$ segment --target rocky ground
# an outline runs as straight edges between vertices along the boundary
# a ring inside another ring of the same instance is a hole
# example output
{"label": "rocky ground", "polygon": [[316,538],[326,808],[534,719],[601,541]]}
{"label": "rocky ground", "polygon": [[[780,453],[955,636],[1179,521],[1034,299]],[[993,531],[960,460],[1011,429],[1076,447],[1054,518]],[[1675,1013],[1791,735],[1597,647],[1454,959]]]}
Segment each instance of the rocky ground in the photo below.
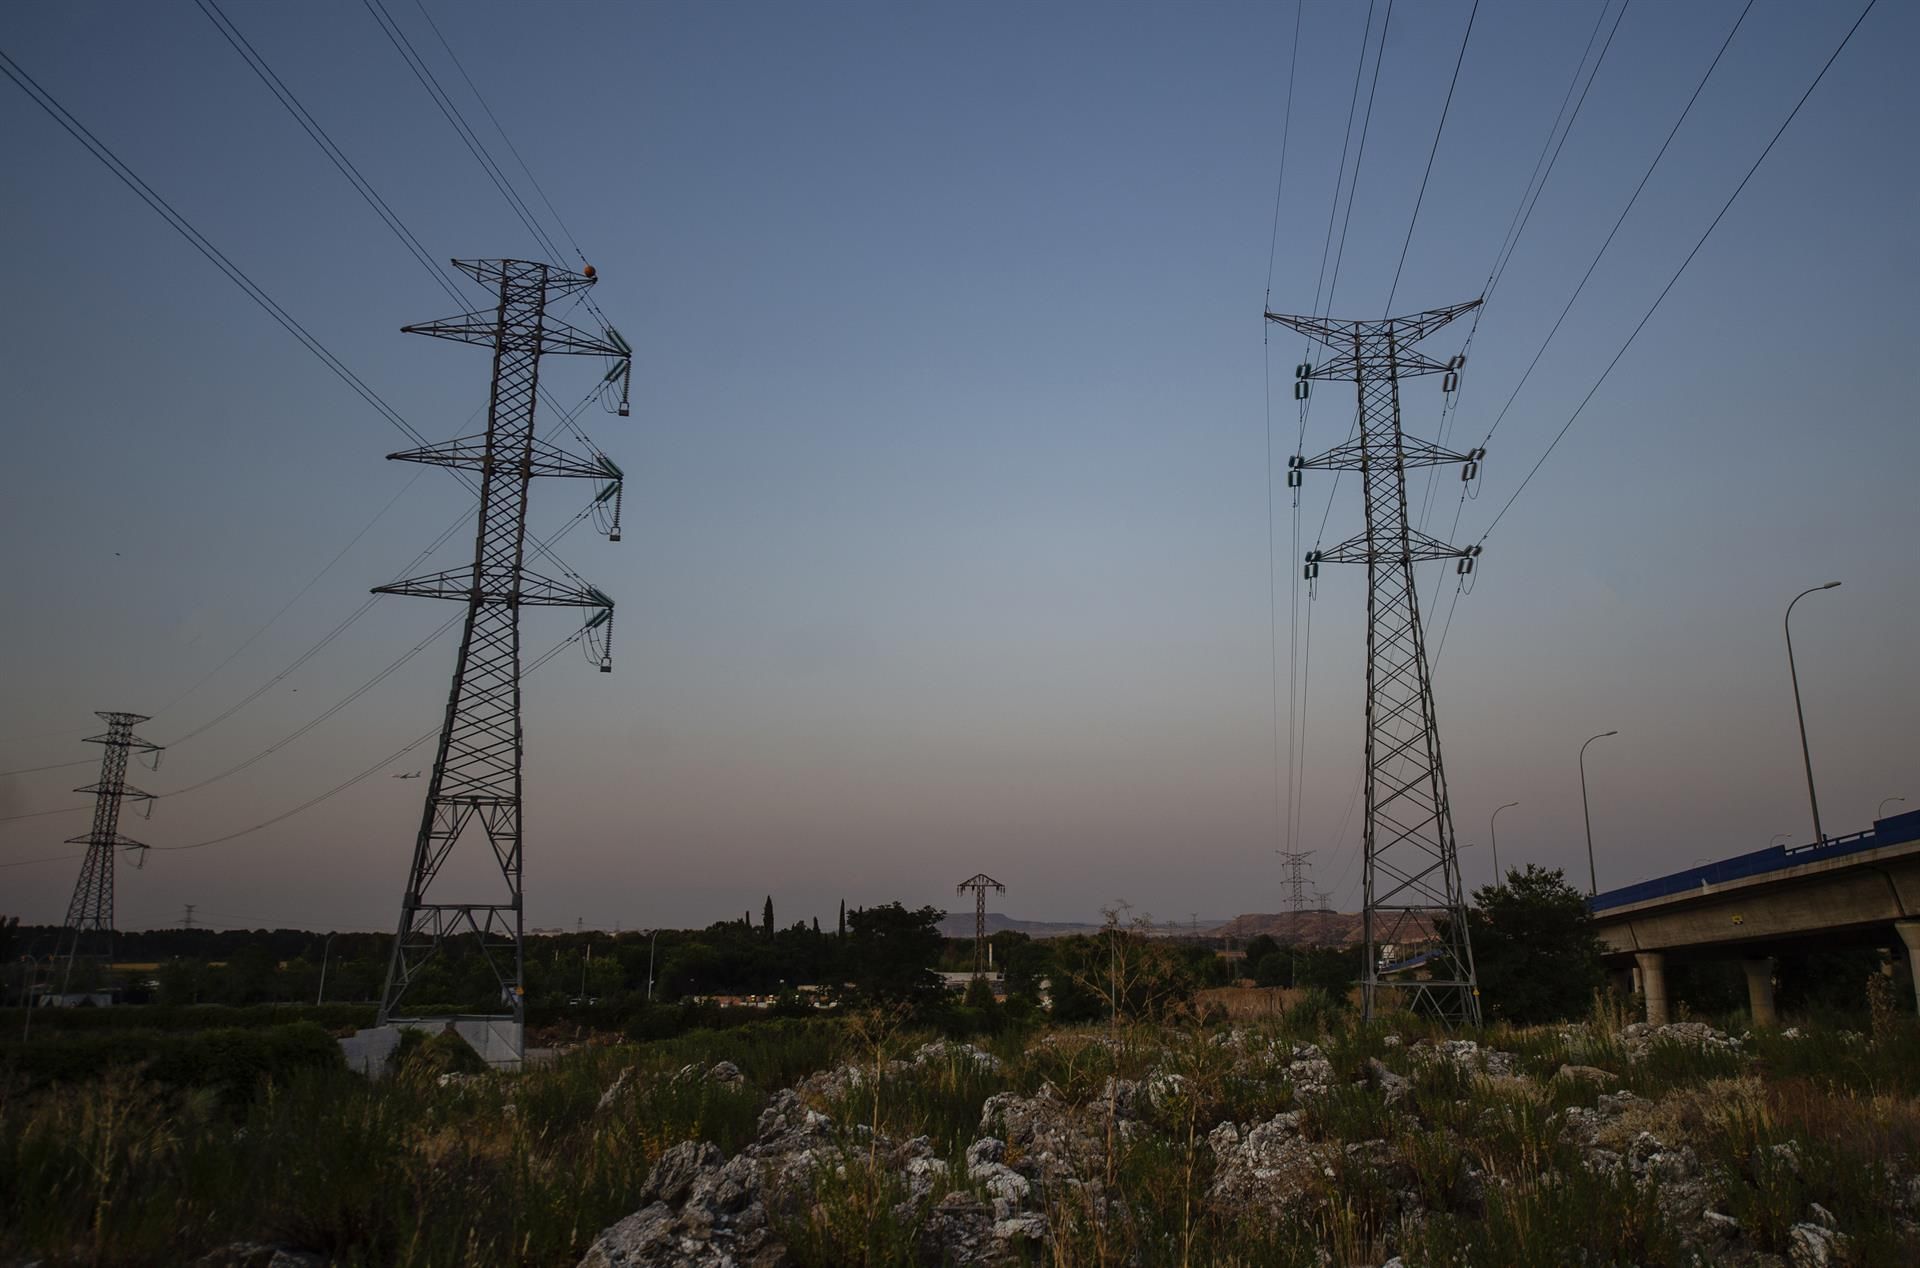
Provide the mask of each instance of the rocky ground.
{"label": "rocky ground", "polygon": [[[1782,1211],[1810,1191],[1800,1150],[1789,1140],[1765,1145],[1754,1168],[1727,1147],[1727,1122],[1766,1113],[1765,1088],[1742,1068],[1743,1040],[1694,1022],[1654,1029],[1634,1025],[1604,1044],[1603,1065],[1563,1061],[1548,1075],[1537,1052],[1523,1056],[1463,1039],[1379,1037],[1376,1055],[1333,1061],[1323,1047],[1235,1029],[1199,1040],[1213,1052],[1147,1051],[1142,1077],[1083,1082],[1057,1074],[985,1097],[967,1139],[895,1138],[846,1113],[869,1083],[898,1087],[963,1065],[998,1073],[1002,1062],[979,1048],[934,1042],[900,1057],[825,1071],[771,1096],[752,1142],[728,1158],[711,1143],[680,1143],[659,1159],[629,1216],[603,1231],[580,1268],[741,1265],[764,1268],[816,1259],[819,1231],[842,1222],[849,1196],[884,1194],[853,1217],[880,1221],[909,1239],[911,1260],[934,1266],[1081,1261],[1090,1226],[1138,1223],[1132,1204],[1155,1183],[1137,1161],[1151,1143],[1200,1185],[1210,1220],[1299,1223],[1305,1212],[1350,1210],[1362,1190],[1369,1230],[1357,1239],[1326,1221],[1319,1263],[1406,1264],[1449,1261],[1443,1244],[1471,1243],[1480,1220],[1489,1239],[1508,1237],[1535,1193],[1577,1193],[1587,1183],[1646,1222],[1645,1247],[1668,1246],[1674,1262],[1802,1268],[1864,1262],[1842,1217],[1816,1200]],[[1906,1159],[1893,1159],[1872,1177],[1887,1214],[1880,1241],[1920,1248],[1920,1179]],[[1626,1084],[1651,1085],[1648,1070],[1691,1063],[1717,1076],[1634,1093]],[[1230,1111],[1277,1094],[1287,1109],[1242,1120]],[[1117,1262],[1160,1262],[1150,1241],[1134,1238]],[[1578,1056],[1586,1045],[1579,1027],[1559,1035],[1559,1055]],[[738,1079],[725,1063],[680,1078]],[[1592,1262],[1641,1262],[1596,1251]],[[602,1103],[612,1113],[621,1095],[617,1084]],[[1094,1035],[1084,1045],[1113,1047],[1117,1041]]]}

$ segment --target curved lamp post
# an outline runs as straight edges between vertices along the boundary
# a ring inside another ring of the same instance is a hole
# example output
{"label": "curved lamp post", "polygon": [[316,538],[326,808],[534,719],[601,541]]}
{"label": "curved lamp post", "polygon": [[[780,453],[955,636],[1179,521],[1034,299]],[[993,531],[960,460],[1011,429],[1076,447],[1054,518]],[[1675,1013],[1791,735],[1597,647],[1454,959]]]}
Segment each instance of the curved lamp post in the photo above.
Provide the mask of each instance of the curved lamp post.
{"label": "curved lamp post", "polygon": [[1801,592],[1789,603],[1783,621],[1789,659],[1790,670],[1809,794],[1810,806],[1815,830],[1816,844],[1825,844],[1819,816],[1806,733],[1791,639],[1790,618],[1794,605],[1809,594],[1838,587],[1842,582],[1832,581]]}
{"label": "curved lamp post", "polygon": [[316,996],[316,1007],[322,1004],[324,1000],[324,991],[331,944],[335,936],[335,932],[330,932],[325,939],[323,946],[323,957]]}
{"label": "curved lamp post", "polygon": [[1586,779],[1584,771],[1584,754],[1588,745],[1598,739],[1618,735],[1617,730],[1596,734],[1583,743],[1579,752],[1579,762],[1587,845],[1590,869],[1590,896],[1597,895],[1597,872],[1595,867],[1591,831],[1590,813]]}
{"label": "curved lamp post", "polygon": [[1501,804],[1490,816],[1490,842],[1492,851],[1495,874],[1495,887],[1501,886],[1503,874],[1498,863],[1497,842],[1497,815],[1505,809],[1519,806],[1518,802]]}
{"label": "curved lamp post", "polygon": [[1905,804],[1906,799],[1903,797],[1890,797],[1882,799],[1876,811],[1876,820],[1883,818],[1886,805],[1890,803],[1896,802]]}

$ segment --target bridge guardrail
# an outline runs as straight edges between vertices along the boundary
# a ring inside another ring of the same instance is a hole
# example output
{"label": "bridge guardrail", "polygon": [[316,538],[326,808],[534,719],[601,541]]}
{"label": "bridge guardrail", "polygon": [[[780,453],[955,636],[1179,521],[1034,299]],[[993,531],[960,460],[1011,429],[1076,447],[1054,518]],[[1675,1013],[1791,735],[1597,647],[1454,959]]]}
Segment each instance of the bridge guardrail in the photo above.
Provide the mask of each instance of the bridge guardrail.
{"label": "bridge guardrail", "polygon": [[1800,846],[1776,846],[1644,881],[1593,896],[1588,903],[1590,912],[1597,913],[1709,885],[1720,884],[1812,862],[1920,839],[1920,810],[1877,821],[1871,829]]}

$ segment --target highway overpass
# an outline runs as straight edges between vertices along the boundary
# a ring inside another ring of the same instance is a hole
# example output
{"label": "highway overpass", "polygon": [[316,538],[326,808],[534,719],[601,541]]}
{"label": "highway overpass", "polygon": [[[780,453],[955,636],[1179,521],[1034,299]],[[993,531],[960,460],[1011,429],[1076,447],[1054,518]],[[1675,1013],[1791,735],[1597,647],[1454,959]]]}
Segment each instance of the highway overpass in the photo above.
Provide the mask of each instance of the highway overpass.
{"label": "highway overpass", "polygon": [[1870,830],[1798,847],[1776,847],[1705,864],[1593,896],[1589,905],[1610,966],[1634,976],[1650,1022],[1663,1025],[1670,1019],[1665,967],[1671,958],[1742,960],[1753,1014],[1758,1024],[1775,1024],[1773,957],[1777,951],[1826,942],[1905,947],[1920,996],[1920,810],[1876,821]]}

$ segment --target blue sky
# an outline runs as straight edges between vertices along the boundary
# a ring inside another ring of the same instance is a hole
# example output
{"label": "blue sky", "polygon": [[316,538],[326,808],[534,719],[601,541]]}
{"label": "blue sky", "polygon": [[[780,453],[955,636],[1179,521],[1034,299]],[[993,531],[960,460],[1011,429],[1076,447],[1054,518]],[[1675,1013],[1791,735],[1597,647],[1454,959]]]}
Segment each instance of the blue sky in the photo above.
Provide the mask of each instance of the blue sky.
{"label": "blue sky", "polygon": [[[632,418],[584,417],[629,475],[623,543],[572,533],[560,553],[621,603],[613,676],[562,655],[527,685],[530,921],[696,925],[774,899],[782,920],[880,900],[950,903],[952,883],[982,869],[1009,883],[1008,912],[1081,919],[1118,897],[1163,919],[1277,908],[1276,823],[1262,300],[1285,312],[1312,306],[1367,5],[1307,2],[1286,124],[1293,5],[428,5],[601,277],[596,299],[637,349]],[[1620,729],[1588,753],[1603,886],[1809,832],[1779,616],[1794,592],[1836,577],[1794,617],[1807,717],[1828,832],[1864,828],[1882,797],[1920,795],[1914,762],[1916,573],[1913,165],[1901,161],[1920,95],[1905,65],[1920,15],[1880,4],[1586,411],[1495,532],[1438,660],[1436,693],[1461,841],[1478,843],[1500,802],[1502,859],[1585,869],[1575,751],[1590,733]],[[11,557],[0,769],[88,757],[93,709],[147,711],[156,742],[184,735],[281,671],[463,512],[465,493],[441,474],[381,460],[406,443],[8,84],[0,224],[16,251],[1,331],[13,451],[0,476]],[[485,398],[485,354],[397,333],[453,307],[192,5],[14,5],[0,20],[0,45],[426,435],[455,436]],[[1605,259],[1502,424],[1457,536],[1475,539],[1573,411],[1859,12],[1853,5],[1759,0]],[[1461,444],[1486,432],[1742,8],[1738,2],[1652,5],[1632,3],[1477,332],[1458,411]],[[435,257],[532,254],[537,248],[362,6],[232,4],[225,10]],[[1479,294],[1601,7],[1482,0],[1394,306],[1428,308]],[[171,922],[189,901],[220,923],[391,924],[422,785],[379,777],[233,844],[161,855],[119,885],[122,925]],[[1470,5],[1395,5],[1331,304],[1335,315],[1379,316],[1386,302]],[[1363,577],[1329,567],[1314,599],[1311,674],[1288,698],[1292,512],[1275,502],[1280,710],[1307,713],[1298,843],[1339,905],[1356,907]],[[130,827],[153,845],[193,843],[269,818],[325,790],[434,724],[454,651],[443,639],[305,738]],[[365,681],[451,613],[428,600],[385,599],[296,673],[138,778],[156,793],[183,787],[258,753]],[[8,868],[8,910],[58,920],[77,863]],[[0,814],[80,803],[81,768],[0,779]],[[81,814],[0,822],[0,862],[62,854]],[[387,5],[486,136],[507,157],[412,2]],[[1274,452],[1292,452],[1294,340],[1274,342]],[[294,595],[404,488],[392,508],[232,664],[174,703]],[[536,522],[550,531],[578,509],[575,488],[537,487]],[[1440,388],[1407,388],[1407,430],[1433,435]],[[570,404],[597,369],[553,361],[547,382]],[[1306,447],[1334,444],[1349,419],[1319,400]],[[1357,489],[1342,484],[1327,540],[1358,527]],[[528,618],[530,650],[566,636],[567,613]],[[1311,536],[1332,483],[1314,474],[1303,505]],[[1470,883],[1490,871],[1483,844],[1463,856]]]}

